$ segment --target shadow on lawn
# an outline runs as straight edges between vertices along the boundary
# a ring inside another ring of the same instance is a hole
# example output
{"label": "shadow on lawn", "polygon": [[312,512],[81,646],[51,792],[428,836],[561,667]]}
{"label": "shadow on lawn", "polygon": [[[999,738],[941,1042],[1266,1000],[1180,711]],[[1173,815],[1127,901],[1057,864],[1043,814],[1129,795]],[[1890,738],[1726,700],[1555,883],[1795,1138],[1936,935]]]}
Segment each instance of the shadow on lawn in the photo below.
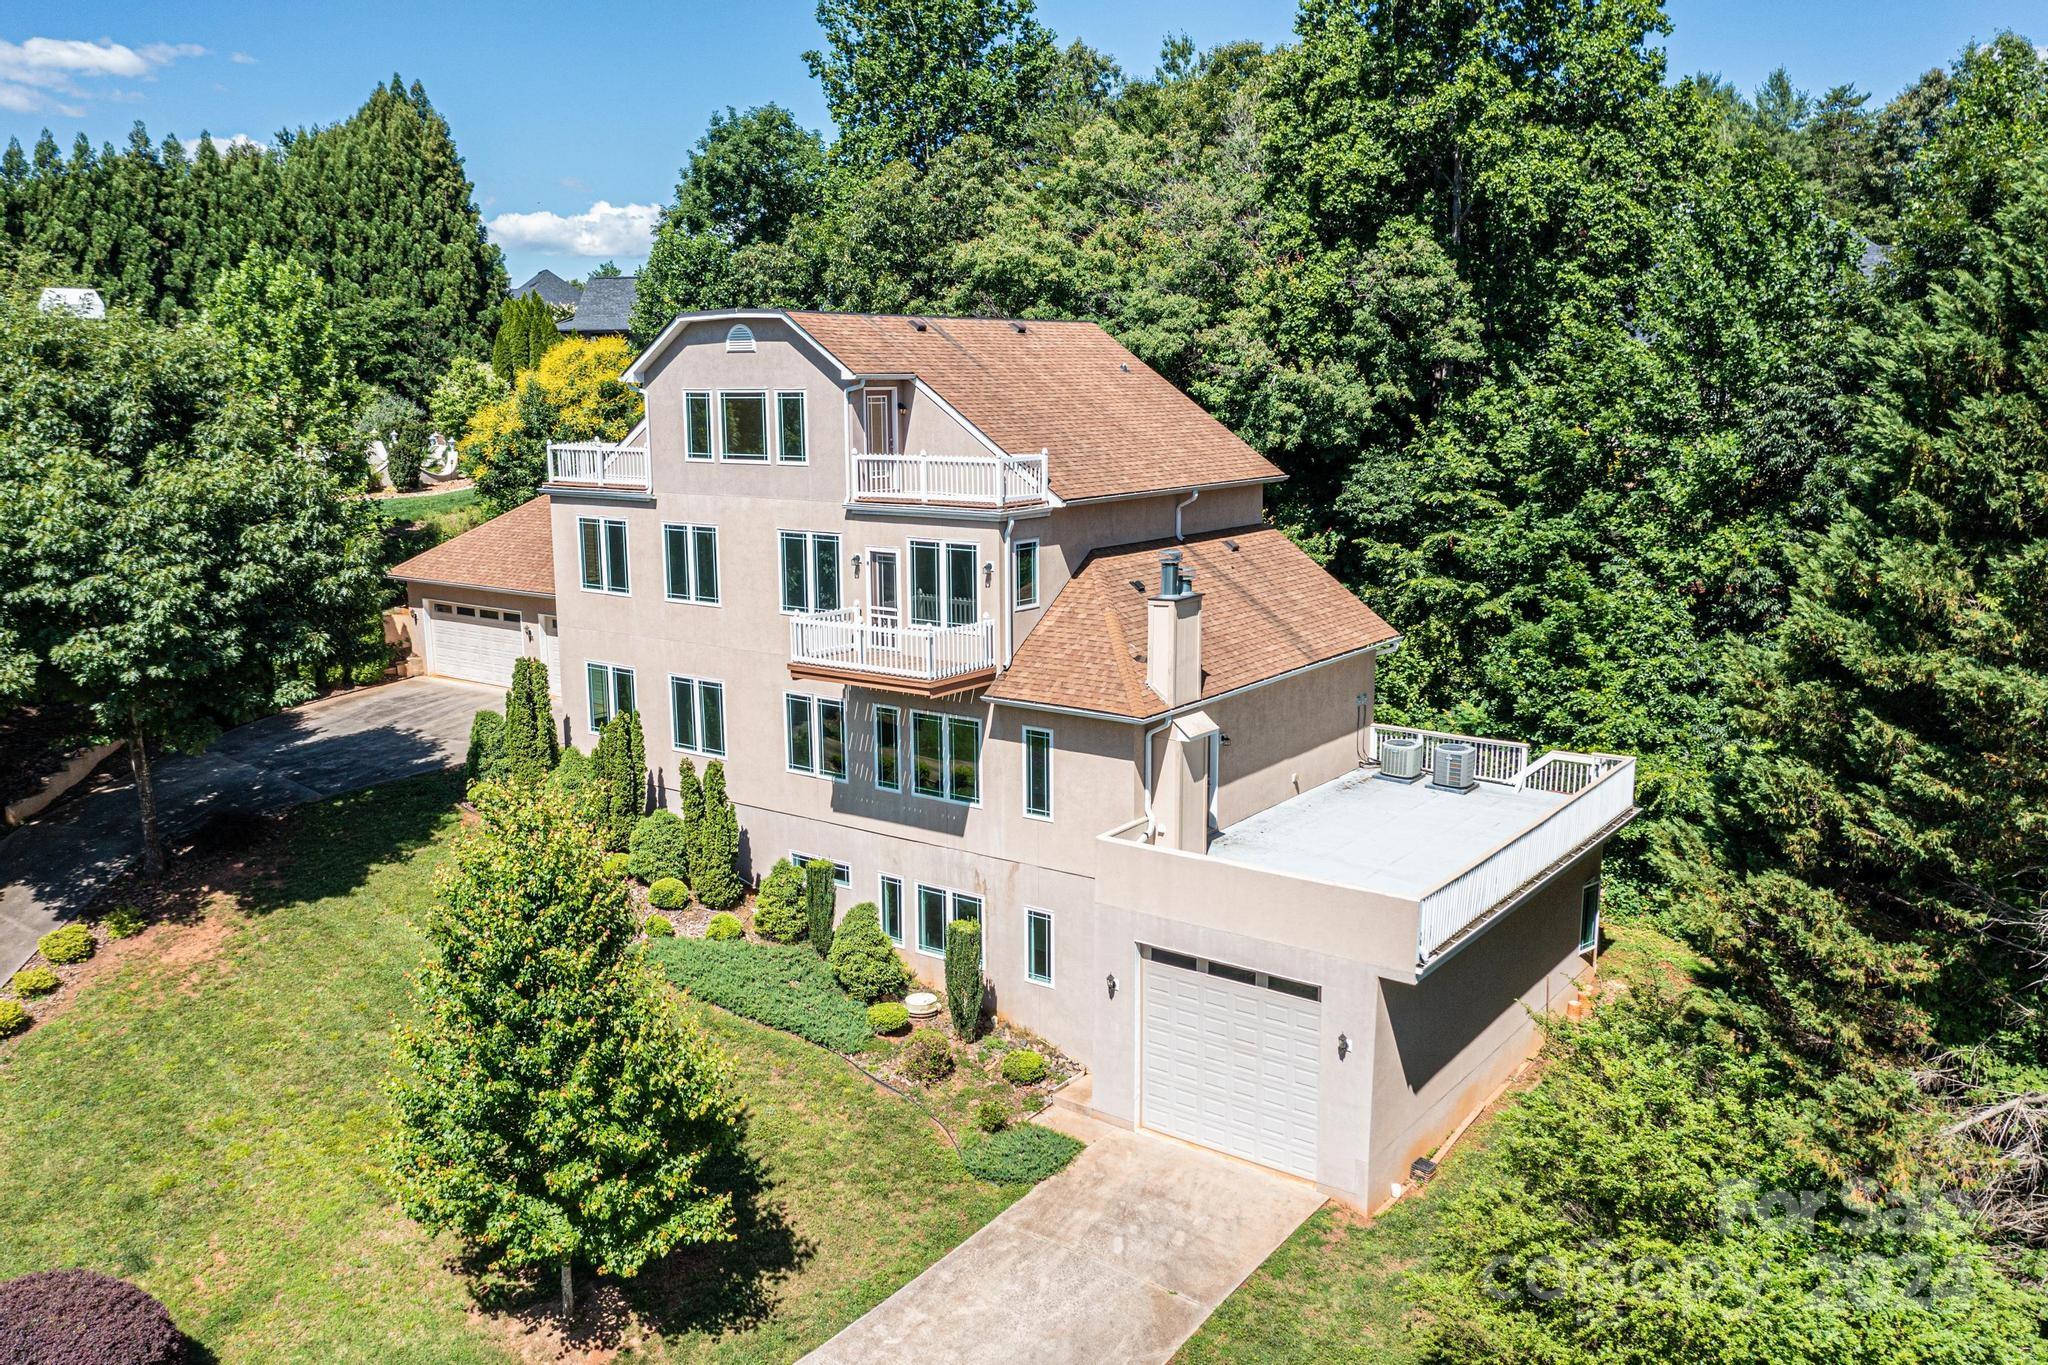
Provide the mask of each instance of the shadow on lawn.
{"label": "shadow on lawn", "polygon": [[201,831],[220,825],[214,836],[221,844],[247,840],[248,856],[273,864],[273,874],[256,877],[242,893],[243,907],[256,916],[298,902],[346,896],[358,891],[378,867],[402,861],[432,842],[453,816],[464,786],[460,773],[437,773],[356,792],[305,806],[282,817],[224,814]]}

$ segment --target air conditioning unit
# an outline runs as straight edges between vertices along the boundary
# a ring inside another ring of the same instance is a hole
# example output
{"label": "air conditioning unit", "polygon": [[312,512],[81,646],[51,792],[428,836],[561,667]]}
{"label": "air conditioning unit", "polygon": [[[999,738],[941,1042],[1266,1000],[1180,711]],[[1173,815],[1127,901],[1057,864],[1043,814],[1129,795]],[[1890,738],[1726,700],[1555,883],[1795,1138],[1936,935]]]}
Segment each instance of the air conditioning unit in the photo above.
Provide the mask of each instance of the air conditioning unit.
{"label": "air conditioning unit", "polygon": [[1443,742],[1436,746],[1433,763],[1432,785],[1446,790],[1461,791],[1471,790],[1476,784],[1476,746],[1463,742]]}
{"label": "air conditioning unit", "polygon": [[1419,738],[1403,737],[1385,739],[1378,745],[1381,776],[1405,782],[1414,781],[1422,776],[1425,770],[1423,741]]}

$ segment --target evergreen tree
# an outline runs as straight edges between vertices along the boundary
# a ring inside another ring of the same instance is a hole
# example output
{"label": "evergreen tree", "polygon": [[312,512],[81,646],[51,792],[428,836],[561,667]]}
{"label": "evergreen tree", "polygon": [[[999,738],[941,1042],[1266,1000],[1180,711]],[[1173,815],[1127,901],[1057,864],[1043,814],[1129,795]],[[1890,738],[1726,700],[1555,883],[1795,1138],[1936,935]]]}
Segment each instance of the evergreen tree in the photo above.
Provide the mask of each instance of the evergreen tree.
{"label": "evergreen tree", "polygon": [[910,975],[880,926],[878,907],[872,902],[862,902],[851,907],[835,931],[827,959],[840,986],[855,998],[867,1002],[898,998],[909,985]]}
{"label": "evergreen tree", "polygon": [[955,1030],[963,1041],[972,1042],[979,1033],[985,986],[982,963],[982,932],[978,921],[956,919],[947,925],[944,961],[947,1009]]}
{"label": "evergreen tree", "polygon": [[627,1278],[675,1247],[729,1241],[734,1234],[730,1196],[707,1185],[709,1163],[735,1148],[743,1112],[729,1063],[707,1036],[681,1019],[635,944],[635,925],[622,881],[601,875],[602,850],[560,797],[541,788],[486,786],[475,793],[481,822],[457,840],[426,927],[432,955],[419,983],[420,1022],[401,1029],[393,1090],[399,1121],[390,1156],[403,1208],[430,1229],[455,1231],[486,1263],[504,1270],[559,1267],[565,1315],[573,1310],[572,1265]]}
{"label": "evergreen tree", "polygon": [[610,718],[600,732],[594,760],[599,791],[599,833],[607,849],[626,852],[634,826],[645,811],[647,775],[643,737],[637,711],[624,711]]}
{"label": "evergreen tree", "polygon": [[686,756],[680,759],[677,766],[677,810],[683,825],[686,868],[683,879],[694,888],[698,885],[700,875],[696,862],[699,831],[703,823],[705,811],[703,787],[692,759]]}
{"label": "evergreen tree", "polygon": [[739,903],[745,889],[738,875],[739,833],[736,812],[727,794],[723,761],[713,760],[704,774],[702,818],[697,823],[691,851],[692,883],[697,899],[712,910],[726,910]]}
{"label": "evergreen tree", "polygon": [[505,747],[507,775],[511,780],[536,783],[545,781],[559,760],[559,744],[555,731],[545,663],[532,657],[515,660],[512,683],[505,705]]}
{"label": "evergreen tree", "polygon": [[829,957],[834,935],[834,913],[836,906],[833,865],[829,860],[812,859],[803,868],[805,888],[805,910],[809,941],[821,957]]}

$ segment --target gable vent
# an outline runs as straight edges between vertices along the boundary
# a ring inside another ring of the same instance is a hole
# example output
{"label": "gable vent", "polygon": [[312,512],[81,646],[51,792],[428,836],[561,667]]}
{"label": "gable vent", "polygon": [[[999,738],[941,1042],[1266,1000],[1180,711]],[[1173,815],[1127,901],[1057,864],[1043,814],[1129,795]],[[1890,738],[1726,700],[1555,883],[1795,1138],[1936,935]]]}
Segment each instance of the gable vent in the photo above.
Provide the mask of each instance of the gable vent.
{"label": "gable vent", "polygon": [[756,350],[754,334],[745,323],[737,323],[729,330],[726,342],[727,352],[752,353]]}

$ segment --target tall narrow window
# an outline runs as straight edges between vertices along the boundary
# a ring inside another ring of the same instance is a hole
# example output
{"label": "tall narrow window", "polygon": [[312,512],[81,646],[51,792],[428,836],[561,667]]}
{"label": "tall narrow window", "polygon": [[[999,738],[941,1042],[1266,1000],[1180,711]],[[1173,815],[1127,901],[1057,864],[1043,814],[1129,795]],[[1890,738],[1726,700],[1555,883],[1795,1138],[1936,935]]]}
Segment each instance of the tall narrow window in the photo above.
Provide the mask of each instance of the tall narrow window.
{"label": "tall narrow window", "polygon": [[937,543],[913,541],[910,546],[910,621],[918,625],[936,625],[940,623],[941,593],[941,549]]}
{"label": "tall narrow window", "polygon": [[592,662],[585,665],[591,731],[596,733],[615,715],[638,710],[632,669]]}
{"label": "tall narrow window", "polygon": [[716,527],[697,526],[691,528],[693,551],[693,563],[692,584],[696,602],[716,605],[719,601],[718,543]]}
{"label": "tall narrow window", "polygon": [[722,682],[699,681],[698,696],[700,715],[700,737],[702,753],[722,757],[726,752]]}
{"label": "tall narrow window", "polygon": [[1593,951],[1598,946],[1600,927],[1600,909],[1601,889],[1599,881],[1586,884],[1582,889],[1581,924],[1579,950],[1583,952]]}
{"label": "tall narrow window", "polygon": [[627,561],[627,529],[624,520],[604,518],[578,518],[579,566],[581,586],[587,590],[624,594],[629,592]]}
{"label": "tall narrow window", "polygon": [[627,529],[624,521],[607,519],[604,523],[606,591],[617,593],[629,593],[627,542]]}
{"label": "tall narrow window", "polygon": [[817,730],[819,746],[819,773],[838,780],[845,778],[847,772],[845,742],[843,701],[819,698],[817,702]]}
{"label": "tall narrow window", "polygon": [[782,532],[780,537],[781,551],[781,604],[783,612],[801,612],[809,609],[808,590],[808,538],[802,533]]}
{"label": "tall narrow window", "polygon": [[830,534],[814,534],[812,538],[813,560],[812,611],[834,611],[840,607],[839,556],[839,536]]}
{"label": "tall narrow window", "polygon": [[1026,727],[1023,732],[1024,750],[1024,805],[1027,816],[1043,819],[1052,819],[1052,765],[1053,733],[1047,729]]}
{"label": "tall narrow window", "polygon": [[875,766],[875,779],[877,787],[888,791],[900,791],[902,786],[902,759],[901,714],[898,708],[891,706],[877,706],[874,711]]}
{"label": "tall narrow window", "polygon": [[1039,562],[1039,542],[1035,540],[1017,542],[1013,547],[1013,605],[1018,608],[1033,608],[1039,604],[1038,568]]}
{"label": "tall narrow window", "polygon": [[950,544],[946,546],[947,575],[947,624],[951,626],[969,625],[978,619],[978,585],[976,579],[977,552],[973,544]]}
{"label": "tall narrow window", "polygon": [[916,795],[942,799],[945,794],[945,732],[944,717],[930,713],[914,712],[912,717],[913,789]]}
{"label": "tall narrow window", "polygon": [[778,393],[776,398],[778,417],[778,458],[785,463],[804,463],[807,459],[805,407],[805,394],[801,391]]}
{"label": "tall narrow window", "polygon": [[816,768],[812,726],[812,698],[789,693],[785,698],[786,720],[786,763],[791,771],[814,773]]}
{"label": "tall narrow window", "polygon": [[899,878],[883,874],[879,879],[879,916],[881,928],[892,941],[900,945],[904,942],[903,905],[903,883]]}
{"label": "tall narrow window", "polygon": [[692,392],[685,395],[685,418],[686,458],[693,460],[710,460],[713,455],[712,420],[712,398],[709,392]]}
{"label": "tall narrow window", "polygon": [[947,721],[947,796],[950,800],[971,804],[979,801],[978,771],[981,727],[978,721],[954,716]]}
{"label": "tall narrow window", "polygon": [[672,731],[673,746],[678,750],[715,756],[724,755],[723,693],[722,684],[714,681],[677,677],[671,677]]}
{"label": "tall narrow window", "polygon": [[1047,985],[1053,984],[1053,921],[1050,913],[1042,910],[1026,908],[1026,975],[1029,980]]}
{"label": "tall narrow window", "polygon": [[917,947],[922,953],[943,955],[948,911],[948,898],[945,890],[921,885],[917,888],[918,900],[918,924]]}
{"label": "tall narrow window", "polygon": [[720,398],[720,411],[723,440],[722,454],[726,460],[764,461],[769,455],[767,395],[763,393],[721,393]]}
{"label": "tall narrow window", "polygon": [[694,752],[699,748],[699,733],[695,681],[687,678],[671,677],[672,744],[675,749]]}

